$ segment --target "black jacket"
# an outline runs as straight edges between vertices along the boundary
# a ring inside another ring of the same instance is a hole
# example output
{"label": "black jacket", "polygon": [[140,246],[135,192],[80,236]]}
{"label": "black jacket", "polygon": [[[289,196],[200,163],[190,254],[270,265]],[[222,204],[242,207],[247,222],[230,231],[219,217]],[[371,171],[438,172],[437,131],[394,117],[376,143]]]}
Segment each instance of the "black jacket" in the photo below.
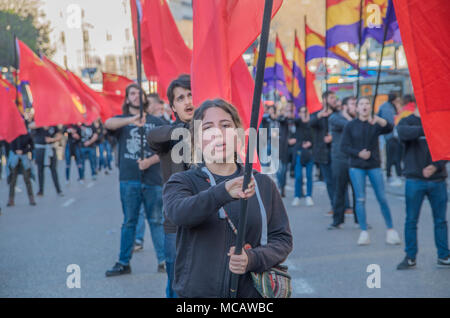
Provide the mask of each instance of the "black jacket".
{"label": "black jacket", "polygon": [[[241,166],[234,176],[222,177],[215,176],[217,185],[211,187],[208,176],[201,170],[201,166],[194,166],[190,170],[174,174],[165,185],[163,191],[163,201],[167,217],[178,226],[177,236],[174,289],[179,297],[229,297],[230,282],[229,259],[227,255],[231,246],[234,246],[236,237],[226,220],[219,218],[218,212],[220,207],[224,208],[232,222],[238,227],[240,201],[232,198],[225,189],[225,182],[230,178],[243,174],[243,170]],[[251,245],[253,249],[247,250],[249,261],[246,274],[240,276],[238,288],[238,297],[258,297],[259,295],[253,285],[252,279],[249,272],[263,272],[284,261],[292,250],[292,236],[290,230],[288,217],[279,193],[275,184],[267,175],[254,173],[255,177],[267,215],[268,245],[260,246],[262,227],[260,210],[256,194],[248,200],[248,215],[245,236],[245,242]]]}
{"label": "black jacket", "polygon": [[[150,148],[156,153],[157,153],[160,159],[160,164],[162,176],[163,184],[168,181],[172,174],[186,170],[188,167],[184,162],[178,163],[173,162],[171,156],[171,150],[180,140],[171,140],[171,136],[174,129],[179,128],[184,128],[189,129],[189,124],[178,120],[172,124],[170,124],[159,126],[151,130],[147,137]],[[173,225],[165,216],[164,223],[164,229],[166,233],[176,233],[177,229],[175,225]]]}
{"label": "black jacket", "polygon": [[[383,134],[390,133],[394,127],[388,121],[386,127],[383,127],[377,124],[373,125],[366,121],[364,122],[358,119],[354,119],[345,126],[341,141],[341,151],[349,156],[349,165],[351,168],[370,169],[379,168],[381,165],[378,137]],[[369,159],[365,160],[359,157],[359,152],[365,149],[371,151],[371,155]]]}
{"label": "black jacket", "polygon": [[[447,178],[446,161],[441,161],[433,162],[430,153],[420,118],[414,115],[410,115],[400,121],[397,127],[397,130],[400,140],[404,142],[405,147],[404,166],[404,174],[406,178],[426,180],[429,181],[443,181]],[[423,176],[423,169],[427,166],[432,164],[437,167],[437,171],[428,179]]]}
{"label": "black jacket", "polygon": [[331,154],[332,160],[338,160],[348,162],[348,155],[341,151],[340,145],[343,131],[345,127],[349,121],[339,112],[335,112],[331,114],[328,120],[329,130],[332,136],[331,150]]}
{"label": "black jacket", "polygon": [[312,151],[314,162],[319,163],[326,164],[330,163],[330,157],[331,143],[329,144],[325,143],[324,138],[328,133],[328,117],[323,117],[319,119],[318,116],[319,111],[310,115],[310,126],[313,132],[313,147]]}
{"label": "black jacket", "polygon": [[10,150],[14,152],[20,150],[25,154],[29,152],[32,152],[34,148],[34,143],[32,138],[30,134],[26,134],[18,137],[11,142],[10,146]]}

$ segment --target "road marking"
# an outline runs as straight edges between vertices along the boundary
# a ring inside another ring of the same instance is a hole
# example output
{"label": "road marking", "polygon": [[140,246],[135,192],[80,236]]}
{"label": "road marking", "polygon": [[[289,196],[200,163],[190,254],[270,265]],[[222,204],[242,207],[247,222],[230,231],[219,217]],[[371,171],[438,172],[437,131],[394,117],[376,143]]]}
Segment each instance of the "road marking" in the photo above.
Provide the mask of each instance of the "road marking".
{"label": "road marking", "polygon": [[76,199],[72,198],[68,200],[61,206],[63,207],[67,207],[74,203],[76,201],[74,200]]}
{"label": "road marking", "polygon": [[294,278],[292,281],[292,286],[293,294],[299,295],[300,294],[312,294],[315,292],[314,290],[304,279],[300,278]]}
{"label": "road marking", "polygon": [[88,188],[89,188],[93,187],[95,183],[93,182],[92,182],[88,184],[87,187]]}

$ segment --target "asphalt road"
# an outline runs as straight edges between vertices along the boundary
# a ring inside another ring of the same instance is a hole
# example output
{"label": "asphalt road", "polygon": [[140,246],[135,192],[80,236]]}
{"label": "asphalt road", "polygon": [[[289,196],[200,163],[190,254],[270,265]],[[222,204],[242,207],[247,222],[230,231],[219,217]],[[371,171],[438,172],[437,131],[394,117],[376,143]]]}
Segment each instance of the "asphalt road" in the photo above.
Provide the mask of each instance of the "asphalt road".
{"label": "asphalt road", "polygon": [[[106,278],[104,274],[116,261],[119,252],[120,230],[122,219],[117,171],[108,176],[100,175],[96,182],[88,178],[84,185],[79,185],[73,177],[71,185],[64,185],[63,178],[64,163],[60,161],[58,165],[65,196],[57,197],[47,170],[45,196],[37,199],[37,207],[29,207],[22,178],[17,182],[20,192],[16,194],[16,207],[6,208],[7,188],[5,179],[0,180],[0,193],[2,212],[0,219],[0,297],[165,297],[166,274],[157,273],[157,262],[147,227],[144,250],[134,254],[131,264],[133,273],[119,277]],[[450,270],[437,268],[431,212],[428,202],[424,203],[419,225],[419,252],[416,269],[408,271],[397,271],[396,266],[404,256],[404,245],[390,246],[385,243],[385,225],[372,191],[368,187],[367,214],[368,223],[374,228],[370,232],[372,244],[368,246],[356,246],[359,230],[354,228],[352,217],[346,217],[346,224],[342,230],[327,231],[331,218],[325,214],[330,208],[323,183],[315,182],[313,197],[316,206],[306,207],[303,202],[299,207],[292,207],[293,191],[292,179],[289,179],[285,201],[294,238],[294,249],[287,261],[293,280],[293,297],[450,297]],[[403,238],[404,209],[403,188],[389,188],[388,199],[393,215],[394,226]],[[72,264],[78,265],[80,270],[80,288],[68,288],[67,283],[74,273],[67,268]],[[378,288],[369,288],[366,281],[377,273],[369,270],[372,263],[379,271]],[[76,174],[73,166],[72,175]]]}

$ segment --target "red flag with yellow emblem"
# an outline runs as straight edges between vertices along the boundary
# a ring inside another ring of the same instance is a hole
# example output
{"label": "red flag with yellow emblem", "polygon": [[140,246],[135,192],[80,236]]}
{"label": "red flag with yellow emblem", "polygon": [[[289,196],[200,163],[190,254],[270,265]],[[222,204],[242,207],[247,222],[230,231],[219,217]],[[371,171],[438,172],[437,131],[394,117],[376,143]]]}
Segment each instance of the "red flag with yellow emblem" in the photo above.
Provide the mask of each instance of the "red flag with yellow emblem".
{"label": "red flag with yellow emblem", "polygon": [[83,106],[78,100],[76,95],[72,93],[50,67],[46,64],[27,46],[22,41],[18,40],[17,46],[19,50],[20,68],[20,78],[29,82],[32,96],[32,103],[35,113],[35,123],[37,127],[52,126],[62,124],[70,124],[84,121],[83,114],[84,110]]}
{"label": "red flag with yellow emblem", "polygon": [[19,136],[27,133],[27,131],[23,120],[16,106],[11,98],[11,92],[10,88],[5,85],[0,78],[0,140],[5,140],[9,143]]}

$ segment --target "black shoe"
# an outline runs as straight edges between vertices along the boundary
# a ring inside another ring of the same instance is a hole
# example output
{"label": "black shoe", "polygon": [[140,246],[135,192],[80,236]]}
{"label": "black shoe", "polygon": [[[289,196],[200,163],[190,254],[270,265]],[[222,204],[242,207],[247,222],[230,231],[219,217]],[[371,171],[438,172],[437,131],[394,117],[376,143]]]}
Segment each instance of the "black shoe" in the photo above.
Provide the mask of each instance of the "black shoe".
{"label": "black shoe", "polygon": [[60,197],[64,197],[64,195],[62,191],[58,192],[57,191],[57,195]]}
{"label": "black shoe", "polygon": [[105,272],[106,277],[117,276],[124,274],[129,274],[131,273],[131,269],[130,265],[127,265],[125,266],[119,263],[116,263],[112,269]]}
{"label": "black shoe", "polygon": [[284,198],[285,196],[285,191],[284,187],[281,191],[281,197]]}
{"label": "black shoe", "polygon": [[416,263],[415,259],[411,259],[406,256],[402,262],[397,266],[397,270],[403,270],[408,269],[415,268],[416,264]]}
{"label": "black shoe", "polygon": [[40,192],[40,191],[35,195],[41,197],[43,196],[43,192]]}
{"label": "black shoe", "polygon": [[438,258],[437,262],[437,266],[443,268],[450,268],[450,254],[448,257],[444,259]]}
{"label": "black shoe", "polygon": [[335,225],[334,223],[333,223],[329,225],[327,229],[329,230],[342,229],[342,224]]}
{"label": "black shoe", "polygon": [[133,250],[133,252],[137,252],[143,250],[143,244],[141,243],[135,242]]}
{"label": "black shoe", "polygon": [[163,263],[158,264],[157,271],[159,273],[164,273],[166,272],[165,263],[166,262],[161,262]]}

